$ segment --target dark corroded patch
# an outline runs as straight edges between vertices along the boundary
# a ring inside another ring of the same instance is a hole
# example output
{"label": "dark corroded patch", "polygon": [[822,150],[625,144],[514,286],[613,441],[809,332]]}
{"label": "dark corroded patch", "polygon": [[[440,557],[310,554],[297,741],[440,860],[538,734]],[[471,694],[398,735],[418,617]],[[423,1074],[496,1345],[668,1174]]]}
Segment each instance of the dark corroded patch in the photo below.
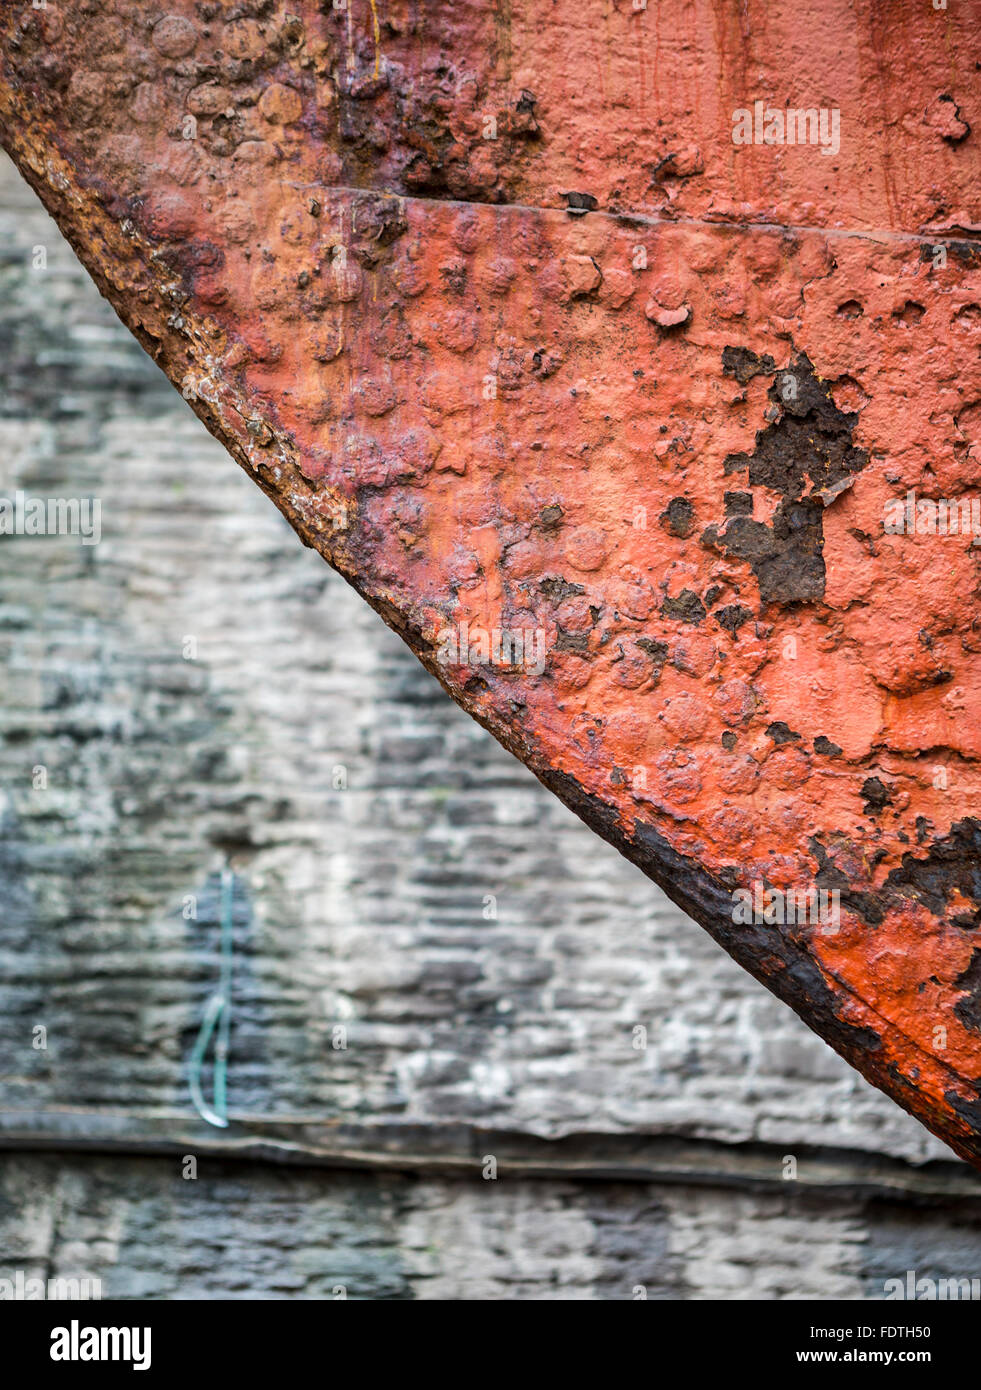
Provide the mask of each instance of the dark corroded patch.
{"label": "dark corroded patch", "polygon": [[841,847],[836,843],[826,845],[816,837],[811,838],[810,847],[820,867],[815,880],[819,886],[841,890],[841,901],[869,925],[879,925],[888,910],[901,907],[912,900],[920,904],[938,919],[945,920],[948,908],[955,897],[969,900],[974,909],[956,915],[951,919],[955,925],[969,931],[981,926],[981,822],[973,818],[966,818],[953,826],[949,835],[937,838],[925,856],[919,857],[910,851],[903,855],[901,866],[890,871],[881,887],[875,893],[854,891],[851,879],[835,864],[835,855]]}
{"label": "dark corroded patch", "polygon": [[954,1012],[966,1026],[981,1033],[981,949],[975,949],[965,970],[955,979],[955,985],[965,991],[965,995],[954,1007]]}
{"label": "dark corroded patch", "polygon": [[772,526],[744,516],[734,517],[721,537],[715,525],[708,528],[701,539],[707,548],[714,549],[729,557],[745,560],[751,567],[758,582],[762,604],[784,604],[817,600],[824,596],[826,575],[823,554],[822,504],[813,498],[802,501],[785,499],[777,507]]}
{"label": "dark corroded patch", "polygon": [[862,470],[868,462],[868,453],[852,443],[852,433],[859,416],[855,413],[844,413],[834,402],[828,384],[817,378],[807,353],[801,353],[789,369],[776,374],[767,395],[780,413],[779,417],[758,433],[753,454],[730,454],[725,461],[725,472],[748,471],[751,486],[764,486],[791,499],[801,498],[808,477],[814,491],[826,490]]}
{"label": "dark corroded patch", "polygon": [[785,721],[774,721],[766,728],[766,734],[779,746],[789,743],[800,741],[801,737],[800,733],[790,729]]}
{"label": "dark corroded patch", "polygon": [[876,894],[871,891],[861,891],[853,889],[849,876],[838,867],[833,857],[838,845],[826,846],[814,835],[809,842],[810,848],[819,866],[815,878],[817,888],[839,891],[841,907],[855,913],[862,921],[871,926],[879,926],[884,919],[885,911]]}
{"label": "dark corroded patch", "polygon": [[721,628],[729,632],[731,636],[735,637],[740,627],[753,618],[753,611],[740,603],[723,607],[712,615]]}
{"label": "dark corroded patch", "polygon": [[981,926],[981,822],[973,818],[966,818],[952,826],[949,835],[936,839],[925,858],[918,858],[912,853],[903,854],[901,867],[892,870],[886,879],[885,890],[904,897],[913,897],[923,903],[936,917],[943,917],[954,894],[970,900],[974,905],[973,910],[959,915],[953,919],[957,925],[972,929]]}
{"label": "dark corroded patch", "polygon": [[[713,524],[704,531],[701,542],[708,548],[749,563],[757,579],[763,605],[807,602],[824,598],[826,575],[823,553],[823,511],[830,502],[868,462],[868,453],[851,442],[858,415],[842,411],[834,402],[827,384],[817,378],[808,355],[799,354],[790,368],[776,374],[768,393],[776,418],[757,434],[754,452],[727,455],[725,473],[748,472],[750,486],[782,495],[771,524],[752,520],[739,493],[727,493],[727,523],[723,531]],[[739,355],[733,347],[723,352],[723,371],[743,381],[763,370],[753,353]]]}
{"label": "dark corroded patch", "polygon": [[671,499],[667,507],[659,519],[661,524],[668,533],[679,538],[686,538],[691,534],[694,524],[694,509],[691,502],[685,497],[679,496]]}
{"label": "dark corroded patch", "polygon": [[722,356],[723,373],[734,378],[741,384],[745,385],[755,376],[772,374],[776,369],[776,361],[768,354],[759,355],[744,347],[736,346],[725,346]]}
{"label": "dark corroded patch", "polygon": [[683,589],[679,595],[666,599],[662,607],[662,612],[665,617],[675,619],[688,624],[700,624],[706,616],[704,606],[696,594],[691,589]]}

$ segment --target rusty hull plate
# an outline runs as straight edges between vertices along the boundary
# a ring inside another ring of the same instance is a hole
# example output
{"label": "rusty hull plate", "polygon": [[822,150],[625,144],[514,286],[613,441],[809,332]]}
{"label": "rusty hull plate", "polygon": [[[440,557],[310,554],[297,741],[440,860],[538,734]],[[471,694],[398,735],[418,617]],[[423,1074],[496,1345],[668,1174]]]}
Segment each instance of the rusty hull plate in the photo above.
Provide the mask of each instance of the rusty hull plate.
{"label": "rusty hull plate", "polygon": [[[701,0],[294,0],[288,3],[3,4],[2,139],[124,321],[292,524],[402,635],[449,692],[597,831],[654,878],[734,956],[862,1072],[972,1162],[981,1162],[981,825],[976,817],[981,749],[981,548],[967,535],[906,531],[906,500],[981,497],[981,289],[978,202],[978,6],[807,0],[793,6]],[[735,113],[760,101],[828,115],[822,143],[734,144]],[[777,893],[823,891],[839,918],[782,920]]]}

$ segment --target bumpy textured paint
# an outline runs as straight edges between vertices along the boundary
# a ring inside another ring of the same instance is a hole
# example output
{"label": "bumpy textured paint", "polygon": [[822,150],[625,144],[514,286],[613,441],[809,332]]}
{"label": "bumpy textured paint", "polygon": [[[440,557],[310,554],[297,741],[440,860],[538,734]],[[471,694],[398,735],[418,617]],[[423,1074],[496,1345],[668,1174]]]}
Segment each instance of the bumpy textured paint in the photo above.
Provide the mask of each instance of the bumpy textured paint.
{"label": "bumpy textured paint", "polygon": [[[981,752],[981,549],[969,535],[889,534],[883,527],[890,498],[981,498],[981,313],[976,4],[731,3],[717,0],[363,0],[48,5],[3,4],[2,140],[63,227],[103,291],[205,421],[296,527],[400,631],[452,695],[589,822],[658,880],[740,960],[862,1071],[972,1161],[981,1163],[981,825],[975,817]],[[733,112],[765,105],[840,112],[839,146],[733,143]],[[840,925],[733,921],[733,891],[754,884],[840,893]],[[471,632],[543,633],[544,667],[463,662],[440,635],[465,623]]]}

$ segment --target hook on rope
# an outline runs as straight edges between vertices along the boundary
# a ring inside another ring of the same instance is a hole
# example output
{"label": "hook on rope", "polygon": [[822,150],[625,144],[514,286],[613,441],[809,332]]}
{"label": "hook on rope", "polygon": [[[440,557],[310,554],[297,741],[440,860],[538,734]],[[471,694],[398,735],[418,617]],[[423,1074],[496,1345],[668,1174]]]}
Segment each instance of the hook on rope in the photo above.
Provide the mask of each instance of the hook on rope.
{"label": "hook on rope", "polygon": [[[232,915],[234,876],[230,868],[226,867],[221,871],[221,929],[219,986],[207,1000],[199,1031],[189,1062],[189,1087],[194,1106],[203,1119],[216,1127],[227,1128],[227,1068],[231,1015],[232,958],[233,950]],[[213,1103],[209,1106],[203,1095],[201,1077],[208,1046],[216,1030],[213,1067]]]}

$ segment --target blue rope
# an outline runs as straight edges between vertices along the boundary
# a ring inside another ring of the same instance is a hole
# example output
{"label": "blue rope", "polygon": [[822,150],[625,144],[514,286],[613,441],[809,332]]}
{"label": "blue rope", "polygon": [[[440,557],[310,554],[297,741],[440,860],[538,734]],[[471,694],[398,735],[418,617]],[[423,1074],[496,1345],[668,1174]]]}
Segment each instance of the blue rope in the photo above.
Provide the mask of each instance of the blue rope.
{"label": "blue rope", "polygon": [[[203,1119],[217,1127],[227,1127],[227,1066],[230,1033],[233,944],[232,915],[234,874],[226,867],[221,874],[221,961],[219,985],[207,1001],[198,1035],[189,1061],[189,1087],[194,1106]],[[203,1096],[201,1078],[206,1052],[217,1025],[217,1031],[214,1052],[213,1075],[213,1105],[209,1106]]]}

